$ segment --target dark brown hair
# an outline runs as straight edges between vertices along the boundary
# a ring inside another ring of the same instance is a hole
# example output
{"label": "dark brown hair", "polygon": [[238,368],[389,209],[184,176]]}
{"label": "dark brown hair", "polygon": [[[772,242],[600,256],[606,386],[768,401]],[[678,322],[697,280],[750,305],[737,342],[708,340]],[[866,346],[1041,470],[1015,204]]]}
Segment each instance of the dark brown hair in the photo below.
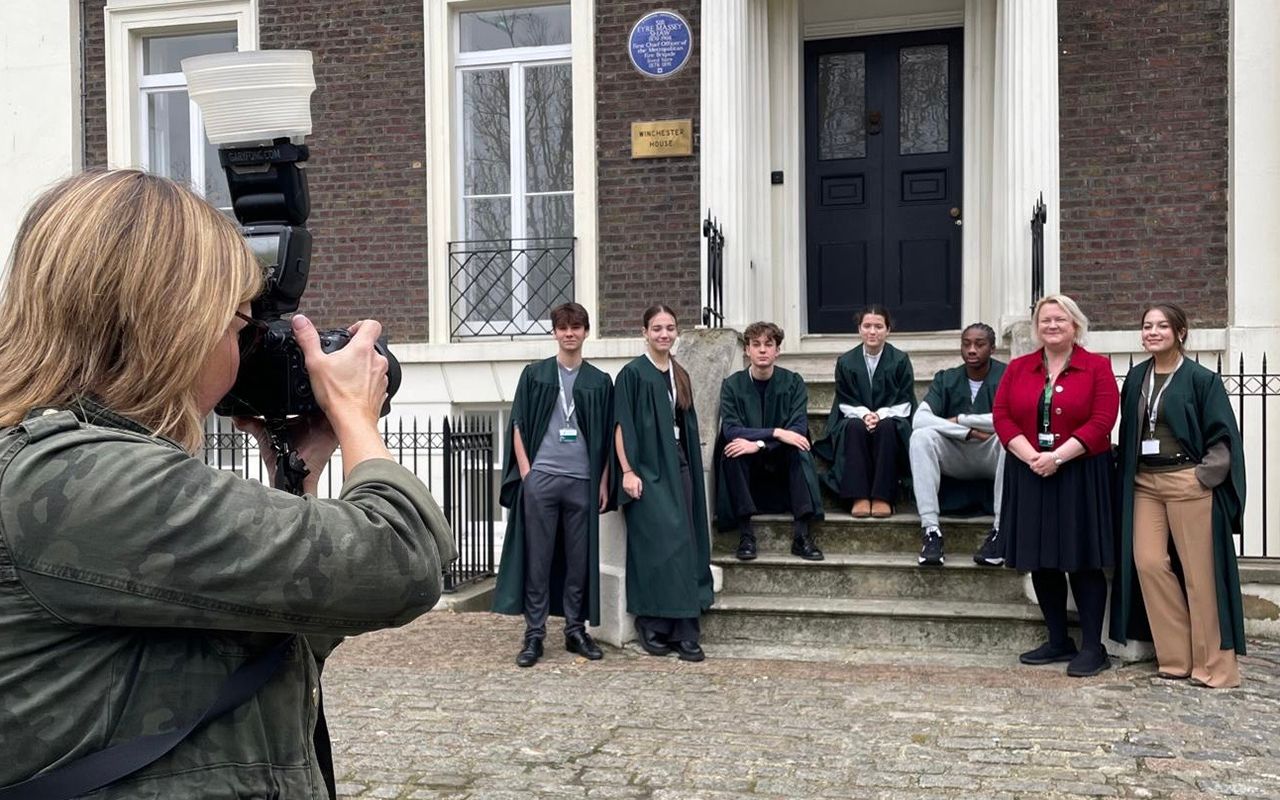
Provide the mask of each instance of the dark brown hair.
{"label": "dark brown hair", "polygon": [[1141,325],[1145,322],[1145,318],[1150,311],[1156,310],[1162,312],[1174,331],[1179,351],[1184,349],[1185,340],[1189,332],[1189,326],[1187,314],[1182,308],[1174,303],[1150,303],[1143,310],[1139,321]]}
{"label": "dark brown hair", "polygon": [[550,313],[550,319],[553,329],[560,328],[571,328],[578,325],[582,326],[585,330],[590,330],[589,314],[583,306],[575,302],[568,302],[554,308]]}
{"label": "dark brown hair", "polygon": [[784,339],[784,330],[774,323],[765,321],[761,321],[749,324],[742,333],[742,345],[747,347],[753,339],[762,338],[773,341],[777,346],[781,346]]}
{"label": "dark brown hair", "polygon": [[864,306],[855,316],[855,322],[860,326],[866,315],[879,315],[884,319],[886,326],[889,330],[893,330],[893,325],[891,316],[887,308],[880,304],[875,303]]}
{"label": "dark brown hair", "polygon": [[[676,362],[675,356],[670,356],[671,365],[674,371],[676,390],[676,406],[683,411],[687,410],[693,405],[693,396],[690,376],[684,368]],[[647,330],[649,324],[655,316],[662,313],[669,314],[678,325],[678,317],[672,309],[664,304],[658,303],[651,306],[645,310],[642,319],[643,328]]]}

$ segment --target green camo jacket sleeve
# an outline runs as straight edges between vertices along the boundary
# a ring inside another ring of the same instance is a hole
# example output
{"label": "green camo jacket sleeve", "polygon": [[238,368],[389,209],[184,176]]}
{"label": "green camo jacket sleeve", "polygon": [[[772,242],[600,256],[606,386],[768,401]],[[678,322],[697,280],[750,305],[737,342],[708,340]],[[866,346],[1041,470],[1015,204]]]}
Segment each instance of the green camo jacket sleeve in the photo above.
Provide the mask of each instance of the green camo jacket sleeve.
{"label": "green camo jacket sleeve", "polygon": [[20,583],[45,610],[70,624],[142,627],[195,627],[250,631],[347,635],[406,623],[433,607],[441,591],[441,548],[447,560],[453,557],[452,539],[446,522],[425,488],[407,469],[387,460],[366,461],[353,469],[338,500],[297,497],[209,467],[180,450],[146,436],[88,425],[11,447],[0,458],[0,533]]}

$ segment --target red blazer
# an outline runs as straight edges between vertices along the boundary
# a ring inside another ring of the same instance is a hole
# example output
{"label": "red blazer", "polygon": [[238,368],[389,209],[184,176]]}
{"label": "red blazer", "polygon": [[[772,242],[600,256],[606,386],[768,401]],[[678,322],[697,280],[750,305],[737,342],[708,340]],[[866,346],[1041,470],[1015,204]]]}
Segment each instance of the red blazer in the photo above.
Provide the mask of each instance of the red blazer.
{"label": "red blazer", "polygon": [[[1090,454],[1106,453],[1111,443],[1111,432],[1118,416],[1119,393],[1109,358],[1092,353],[1077,345],[1072,354],[1069,365],[1058,378],[1051,403],[1050,432],[1055,435],[1055,448],[1071,437],[1078,439]],[[999,384],[993,405],[994,427],[1001,442],[1006,446],[1019,435],[1023,435],[1038,451],[1039,407],[1046,379],[1043,349],[1012,360]]]}

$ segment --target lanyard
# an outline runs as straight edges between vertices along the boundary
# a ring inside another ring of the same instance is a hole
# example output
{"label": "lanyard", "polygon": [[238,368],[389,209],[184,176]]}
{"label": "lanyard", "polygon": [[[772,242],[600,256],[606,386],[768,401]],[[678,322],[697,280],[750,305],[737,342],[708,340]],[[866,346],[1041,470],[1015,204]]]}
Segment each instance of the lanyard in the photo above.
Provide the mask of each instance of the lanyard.
{"label": "lanyard", "polygon": [[1155,362],[1153,357],[1150,369],[1146,396],[1148,400],[1149,438],[1154,439],[1159,404],[1164,392],[1168,387],[1177,371],[1182,365],[1183,359],[1181,355],[1174,369],[1169,373],[1159,391],[1153,397],[1155,377]]}
{"label": "lanyard", "polygon": [[569,424],[576,408],[576,400],[571,398],[567,399],[564,385],[562,369],[561,365],[557,361],[557,374],[559,386],[559,400],[564,416],[565,423]]}
{"label": "lanyard", "polygon": [[[1049,367],[1047,350],[1043,354],[1043,361],[1046,374],[1046,379],[1040,406],[1040,419],[1042,431],[1049,432],[1051,421],[1050,411],[1055,382],[1052,378]],[[1074,349],[1068,355],[1058,375],[1059,379],[1069,366]]]}
{"label": "lanyard", "polygon": [[[669,364],[667,374],[670,384],[670,393],[669,397],[672,411],[674,417],[676,406],[676,386],[674,374],[674,365],[669,359]],[[654,367],[661,372],[661,370],[646,349],[645,355]]]}

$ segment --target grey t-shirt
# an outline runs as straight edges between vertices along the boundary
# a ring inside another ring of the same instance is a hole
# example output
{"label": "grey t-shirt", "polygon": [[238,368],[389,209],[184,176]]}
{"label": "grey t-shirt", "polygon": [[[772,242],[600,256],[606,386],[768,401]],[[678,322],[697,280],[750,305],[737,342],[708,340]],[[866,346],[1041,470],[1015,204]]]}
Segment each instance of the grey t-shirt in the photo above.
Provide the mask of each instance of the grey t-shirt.
{"label": "grey t-shirt", "polygon": [[[545,473],[583,479],[589,479],[589,455],[578,423],[576,408],[567,420],[563,403],[573,404],[573,389],[578,373],[577,369],[568,369],[556,362],[564,392],[564,403],[557,394],[547,429],[531,468]],[[561,429],[574,429],[577,433],[576,441],[561,441]]]}

